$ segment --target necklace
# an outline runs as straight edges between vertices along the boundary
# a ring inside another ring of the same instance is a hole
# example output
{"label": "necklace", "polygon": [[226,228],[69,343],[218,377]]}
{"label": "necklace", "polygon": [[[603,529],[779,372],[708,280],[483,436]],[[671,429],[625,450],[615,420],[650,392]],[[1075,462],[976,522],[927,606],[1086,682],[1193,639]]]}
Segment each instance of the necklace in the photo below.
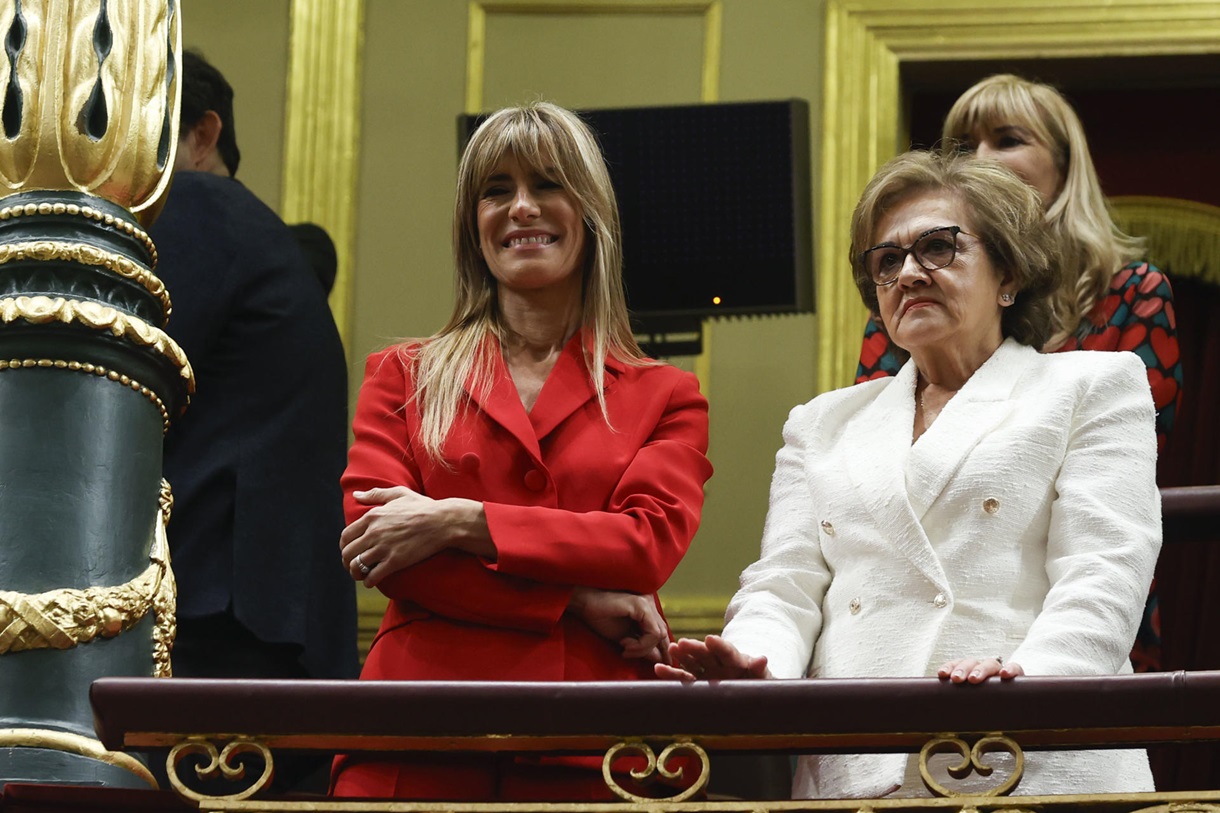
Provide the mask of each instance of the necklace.
{"label": "necklace", "polygon": [[924,390],[918,393],[917,401],[919,409],[923,417],[924,425],[929,426],[938,417],[939,413],[943,408],[943,406],[934,412],[930,412],[926,405],[925,396],[927,387],[925,386]]}

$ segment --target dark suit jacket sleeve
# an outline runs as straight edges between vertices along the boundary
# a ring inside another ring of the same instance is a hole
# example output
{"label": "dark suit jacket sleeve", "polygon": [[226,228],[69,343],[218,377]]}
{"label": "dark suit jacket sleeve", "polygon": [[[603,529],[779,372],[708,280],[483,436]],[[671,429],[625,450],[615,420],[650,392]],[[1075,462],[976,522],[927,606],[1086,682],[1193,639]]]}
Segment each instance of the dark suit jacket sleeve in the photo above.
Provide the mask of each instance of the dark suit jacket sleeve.
{"label": "dark suit jacket sleeve", "polygon": [[[429,611],[457,620],[496,626],[543,632],[554,626],[565,612],[572,588],[561,585],[548,585],[491,570],[481,559],[458,551],[445,551],[412,567],[393,573],[378,586],[391,599],[409,600]],[[422,478],[411,441],[405,405],[412,387],[399,349],[393,349],[369,356],[353,424],[354,440],[343,482],[347,520],[349,524],[370,509],[352,498],[352,491],[401,486],[422,492]]]}

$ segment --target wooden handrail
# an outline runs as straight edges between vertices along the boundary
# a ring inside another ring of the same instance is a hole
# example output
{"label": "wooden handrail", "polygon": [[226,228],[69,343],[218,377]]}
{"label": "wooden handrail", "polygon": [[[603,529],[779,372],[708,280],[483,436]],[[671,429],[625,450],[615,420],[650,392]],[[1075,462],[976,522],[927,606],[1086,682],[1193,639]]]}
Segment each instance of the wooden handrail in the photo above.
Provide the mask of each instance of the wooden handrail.
{"label": "wooden handrail", "polygon": [[667,741],[688,736],[711,751],[820,752],[916,751],[936,732],[953,732],[965,737],[1001,731],[1031,749],[1220,739],[1220,672],[1176,672],[1104,677],[1032,677],[980,685],[952,685],[934,678],[849,680],[733,681],[687,685],[670,682],[556,683],[200,680],[103,677],[92,684],[91,698],[98,737],[111,750],[169,747],[191,735],[224,740],[240,731],[272,748],[341,750],[601,751],[625,739]]}
{"label": "wooden handrail", "polygon": [[1161,488],[1164,543],[1169,544],[1193,541],[1220,542],[1220,485]]}

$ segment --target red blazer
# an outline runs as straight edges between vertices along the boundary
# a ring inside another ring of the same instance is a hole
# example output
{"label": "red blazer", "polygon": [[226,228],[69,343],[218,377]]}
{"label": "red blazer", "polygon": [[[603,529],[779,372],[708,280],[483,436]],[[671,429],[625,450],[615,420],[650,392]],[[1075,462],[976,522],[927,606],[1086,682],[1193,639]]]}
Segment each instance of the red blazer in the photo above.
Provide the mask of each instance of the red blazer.
{"label": "red blazer", "polygon": [[611,426],[604,420],[583,360],[579,333],[565,348],[528,415],[493,342],[488,343],[498,365],[492,388],[485,394],[466,388],[473,407],[460,415],[443,451],[449,468],[430,459],[418,446],[420,415],[414,402],[410,346],[393,347],[369,357],[354,421],[355,438],[342,482],[348,523],[369,509],[352,498],[353,490],[403,485],[433,498],[463,497],[482,501],[499,558],[495,563],[452,549],[390,576],[379,587],[392,600],[363,669],[363,679],[478,680],[610,680],[651,678],[651,665],[622,659],[619,648],[565,612],[573,584],[654,595],[681,560],[697,528],[703,501],[703,486],[713,471],[706,457],[708,429],[707,404],[693,375],[663,364],[635,367],[607,359],[605,393]]}

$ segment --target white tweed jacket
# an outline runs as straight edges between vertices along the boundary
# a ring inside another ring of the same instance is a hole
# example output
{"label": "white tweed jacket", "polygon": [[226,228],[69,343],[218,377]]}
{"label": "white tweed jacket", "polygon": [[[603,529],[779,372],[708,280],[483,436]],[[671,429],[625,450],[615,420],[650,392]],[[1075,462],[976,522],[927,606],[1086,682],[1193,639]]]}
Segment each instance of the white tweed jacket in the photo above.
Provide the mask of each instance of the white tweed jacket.
{"label": "white tweed jacket", "polygon": [[[1000,654],[1033,676],[1129,673],[1128,659],[1161,543],[1153,405],[1143,363],[1131,353],[1075,352],[1045,355],[1008,339],[949,402],[926,433],[912,445],[916,370],[910,361],[897,376],[827,393],[791,411],[777,458],[760,560],[746,569],[727,613],[725,637],[747,654],[766,655],[776,678],[931,676],[945,659]],[[1019,794],[1152,790],[1151,774],[1143,751],[1029,753]],[[797,798],[874,797],[893,792],[912,793],[907,755],[802,757],[793,786]]]}

